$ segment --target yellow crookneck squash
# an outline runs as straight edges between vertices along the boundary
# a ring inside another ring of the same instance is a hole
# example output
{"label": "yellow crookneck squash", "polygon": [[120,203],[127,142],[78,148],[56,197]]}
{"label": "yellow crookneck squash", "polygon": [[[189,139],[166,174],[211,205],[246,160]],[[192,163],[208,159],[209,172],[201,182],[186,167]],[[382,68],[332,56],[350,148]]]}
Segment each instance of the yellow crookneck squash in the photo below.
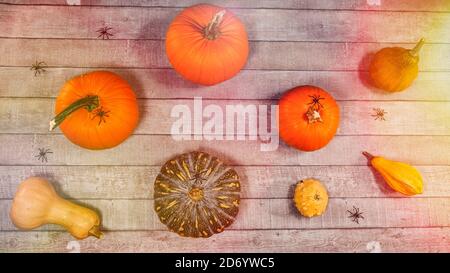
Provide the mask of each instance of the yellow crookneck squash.
{"label": "yellow crookneck squash", "polygon": [[371,164],[382,176],[388,185],[394,190],[408,196],[419,194],[423,193],[423,180],[421,175],[417,169],[405,163],[390,160],[383,157],[378,156],[374,156],[367,152],[362,153],[370,160]]}

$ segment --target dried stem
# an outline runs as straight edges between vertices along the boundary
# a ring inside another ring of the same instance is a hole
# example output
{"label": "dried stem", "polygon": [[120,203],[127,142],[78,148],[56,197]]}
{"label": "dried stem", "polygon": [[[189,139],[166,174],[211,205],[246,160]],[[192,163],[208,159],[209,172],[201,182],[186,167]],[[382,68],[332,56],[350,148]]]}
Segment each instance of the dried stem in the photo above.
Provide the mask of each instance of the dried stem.
{"label": "dried stem", "polygon": [[413,49],[410,50],[410,54],[414,56],[417,56],[419,53],[425,42],[425,40],[426,39],[422,38],[421,39],[416,45]]}
{"label": "dried stem", "polygon": [[204,31],[204,35],[207,39],[212,40],[216,39],[220,34],[220,32],[219,27],[221,23],[226,12],[227,11],[223,10],[214,15],[214,16],[207,26],[205,27]]}
{"label": "dried stem", "polygon": [[375,156],[365,151],[364,151],[361,153],[365,156],[370,160],[375,157]]}

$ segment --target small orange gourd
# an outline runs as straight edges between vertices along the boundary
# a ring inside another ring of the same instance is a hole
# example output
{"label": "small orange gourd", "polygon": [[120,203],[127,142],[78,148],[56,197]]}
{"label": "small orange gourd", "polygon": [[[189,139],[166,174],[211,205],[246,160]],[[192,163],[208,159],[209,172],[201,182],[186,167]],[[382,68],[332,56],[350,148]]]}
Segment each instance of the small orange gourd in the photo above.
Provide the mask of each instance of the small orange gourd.
{"label": "small orange gourd", "polygon": [[318,216],[323,214],[327,207],[328,201],[328,194],[326,189],[319,180],[313,179],[306,179],[300,181],[297,185],[295,189],[294,195],[294,199],[295,205],[298,210],[303,216],[308,217]]}
{"label": "small orange gourd", "polygon": [[375,87],[390,92],[394,92],[401,91],[409,87],[417,77],[418,73],[419,52],[425,42],[422,38],[415,47],[411,50],[400,47],[390,47],[384,48],[377,52],[371,62],[369,69],[369,74],[372,83]]}
{"label": "small orange gourd", "polygon": [[83,239],[89,236],[94,236],[99,238],[103,235],[100,229],[100,219],[96,212],[92,210],[64,199],[58,196],[51,184],[47,180],[37,177],[30,177],[22,182],[19,186],[13,201],[10,213],[10,217],[14,225],[20,229],[27,230],[31,230],[46,224],[54,224],[61,225],[77,239]]}
{"label": "small orange gourd", "polygon": [[369,158],[371,164],[382,176],[386,182],[392,189],[405,195],[412,195],[421,194],[423,191],[423,181],[422,177],[420,173],[417,169],[410,165],[402,162],[393,161],[380,156],[373,156],[367,152],[363,152],[364,155]]}
{"label": "small orange gourd", "polygon": [[245,64],[247,60],[249,50],[247,34],[244,26],[240,20],[230,11],[217,6],[206,4],[199,4],[185,9],[173,20],[168,29],[166,36],[166,53],[169,60],[175,70],[185,78],[195,83],[206,85],[213,85],[224,81],[236,75]]}
{"label": "small orange gourd", "polygon": [[134,93],[128,83],[115,73],[104,71],[94,71],[76,77],[66,82],[56,100],[55,112],[56,117],[50,121],[50,131],[59,126],[61,130],[68,139],[79,146],[90,149],[104,149],[114,147],[122,142],[131,135],[138,122],[138,104]]}

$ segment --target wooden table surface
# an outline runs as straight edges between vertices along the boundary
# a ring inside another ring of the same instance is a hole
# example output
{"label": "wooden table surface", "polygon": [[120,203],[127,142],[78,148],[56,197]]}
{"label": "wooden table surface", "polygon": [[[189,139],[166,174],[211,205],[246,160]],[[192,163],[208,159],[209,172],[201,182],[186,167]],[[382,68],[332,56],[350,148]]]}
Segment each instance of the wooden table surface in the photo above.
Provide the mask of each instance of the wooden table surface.
{"label": "wooden table surface", "polygon": [[[260,0],[206,1],[230,8],[246,25],[250,41],[250,55],[246,66],[236,77],[214,87],[199,87],[185,81],[171,69],[164,51],[164,35],[169,23],[180,10],[198,2],[194,0],[110,0],[0,0],[0,252],[136,252],[450,252],[450,0],[290,0],[282,1]],[[174,141],[170,134],[172,106],[179,104],[192,104],[194,96],[203,97],[203,104],[275,104],[285,90],[304,83],[324,87],[338,100],[342,115],[338,134],[327,147],[312,153],[300,152],[281,143],[277,151],[261,152],[258,141]],[[206,239],[183,238],[166,230],[153,211],[153,182],[162,164],[176,154],[198,149],[217,155],[236,168],[242,179],[242,201],[236,222],[222,233]],[[139,97],[141,121],[134,135],[117,148],[104,151],[89,151],[73,145],[57,130],[51,134],[47,130],[59,89],[68,78],[99,68],[115,71],[129,81]],[[33,174],[49,178],[61,195],[100,210],[106,235],[101,241],[92,237],[78,242],[57,226],[45,226],[34,231],[18,231],[11,222],[8,214],[17,185],[23,179]],[[393,45],[412,47],[423,36],[427,41],[421,53],[419,77],[407,91],[391,94],[378,91],[367,84],[367,67],[373,53],[384,46]],[[414,197],[404,197],[391,191],[373,171],[362,154],[364,150],[416,165],[424,177],[424,194]],[[299,179],[313,177],[322,180],[330,192],[329,207],[323,216],[310,219],[299,217],[292,204],[292,188]],[[111,26],[113,35],[109,40],[99,39],[96,31],[103,26]],[[45,73],[35,76],[29,67],[38,60],[46,63]],[[363,212],[364,219],[353,223],[347,213],[355,206]],[[51,149],[47,163],[35,157],[39,148]],[[386,120],[374,120],[373,107],[386,110]]]}

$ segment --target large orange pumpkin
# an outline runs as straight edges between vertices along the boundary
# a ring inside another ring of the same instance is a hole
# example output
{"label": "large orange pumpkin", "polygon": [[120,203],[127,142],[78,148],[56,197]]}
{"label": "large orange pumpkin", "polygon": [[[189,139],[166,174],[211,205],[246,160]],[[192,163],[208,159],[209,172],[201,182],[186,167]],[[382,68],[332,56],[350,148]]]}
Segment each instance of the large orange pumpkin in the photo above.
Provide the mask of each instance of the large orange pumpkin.
{"label": "large orange pumpkin", "polygon": [[124,141],[134,130],[138,122],[138,104],[134,93],[128,83],[119,76],[111,72],[103,71],[95,71],[78,76],[66,82],[62,88],[56,102],[55,112],[56,116],[50,123],[50,131],[58,126],[67,138],[74,143],[82,147],[90,149],[104,149],[113,147]]}
{"label": "large orange pumpkin", "polygon": [[279,101],[279,127],[280,137],[288,144],[300,150],[307,151],[311,151],[319,149],[328,144],[334,136],[339,125],[339,108],[336,102],[331,95],[321,88],[313,86],[299,86],[285,93]]}
{"label": "large orange pumpkin", "polygon": [[195,83],[206,85],[213,85],[229,79],[239,72],[246,62],[249,49],[247,35],[244,26],[238,18],[229,11],[217,6],[206,4],[200,4],[185,9],[176,17],[170,25],[166,35],[166,52],[169,60],[175,70],[185,78]]}

